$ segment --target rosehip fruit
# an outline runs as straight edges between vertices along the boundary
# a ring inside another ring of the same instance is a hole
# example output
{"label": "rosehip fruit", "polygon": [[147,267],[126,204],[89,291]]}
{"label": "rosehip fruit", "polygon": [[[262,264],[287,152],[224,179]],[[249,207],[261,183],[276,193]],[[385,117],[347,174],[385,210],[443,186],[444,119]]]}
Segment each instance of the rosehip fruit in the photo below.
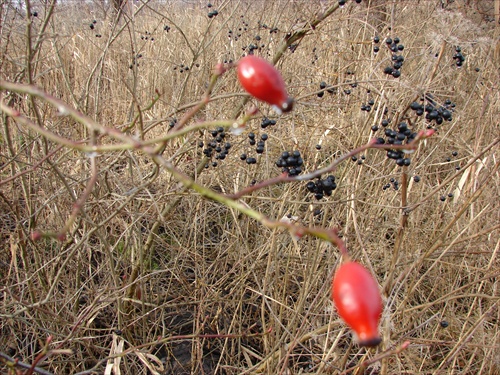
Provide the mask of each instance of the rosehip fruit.
{"label": "rosehip fruit", "polygon": [[271,64],[262,58],[252,55],[247,55],[238,62],[237,71],[239,82],[248,93],[257,99],[272,105],[278,112],[287,112],[293,109],[293,99],[287,93],[284,80],[276,68]]}
{"label": "rosehip fruit", "polygon": [[377,346],[381,341],[378,331],[378,325],[382,309],[382,301],[379,290],[378,284],[371,274],[361,265],[352,261],[348,261],[340,266],[334,277],[332,285],[332,299],[340,316],[352,329],[356,334],[359,340],[359,344],[363,346]]}

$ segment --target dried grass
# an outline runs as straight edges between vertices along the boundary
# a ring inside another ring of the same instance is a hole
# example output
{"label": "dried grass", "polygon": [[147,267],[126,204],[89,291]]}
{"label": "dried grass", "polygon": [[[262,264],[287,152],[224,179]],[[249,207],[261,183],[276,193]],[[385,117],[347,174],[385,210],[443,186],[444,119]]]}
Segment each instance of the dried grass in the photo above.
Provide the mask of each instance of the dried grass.
{"label": "dried grass", "polygon": [[[63,227],[91,174],[88,155],[53,144],[2,114],[0,156],[2,180],[28,172],[0,185],[0,252],[0,352],[31,365],[49,335],[73,353],[50,356],[39,365],[51,373],[218,374],[362,374],[494,374],[500,371],[499,251],[500,187],[498,152],[500,107],[498,57],[495,53],[500,28],[488,19],[492,10],[485,4],[458,0],[441,9],[440,1],[400,1],[396,6],[376,1],[348,4],[307,34],[293,53],[288,51],[278,65],[298,103],[292,114],[276,118],[266,105],[260,105],[263,115],[278,119],[276,126],[266,129],[270,139],[256,167],[239,161],[239,153],[255,154],[244,136],[231,136],[232,152],[217,168],[195,170],[203,156],[196,142],[210,139],[210,134],[195,133],[169,143],[162,154],[200,183],[228,194],[280,173],[273,163],[283,150],[300,150],[310,171],[327,165],[339,155],[367,142],[373,135],[370,128],[381,121],[385,107],[394,121],[423,93],[431,93],[439,104],[450,98],[456,105],[453,122],[447,123],[414,154],[407,175],[422,177],[419,183],[409,180],[407,225],[401,228],[401,190],[381,189],[391,178],[401,180],[403,172],[379,150],[366,150],[364,165],[346,161],[334,173],[340,185],[331,198],[316,202],[300,182],[271,186],[241,200],[269,217],[278,219],[290,214],[303,224],[338,228],[351,254],[371,270],[384,290],[383,345],[369,352],[353,343],[350,333],[335,313],[329,297],[329,284],[340,257],[334,246],[309,236],[296,240],[283,230],[266,228],[237,211],[182,189],[178,182],[139,151],[109,151],[98,156],[99,178],[65,242],[29,239],[31,230],[56,231]],[[58,3],[33,62],[32,83],[63,100],[100,123],[148,139],[167,132],[171,119],[179,117],[202,96],[215,63],[238,59],[257,34],[262,37],[261,56],[272,57],[288,31],[332,5],[333,1],[213,2],[220,15],[209,20],[205,2],[149,2],[133,5],[134,18],[123,15],[117,23],[113,12],[100,2]],[[1,2],[2,80],[26,82],[26,20],[12,2]],[[72,140],[88,138],[87,129],[59,115],[44,102],[13,94],[2,99],[47,129]],[[212,102],[197,114],[196,120],[230,119],[241,101],[241,91],[231,70],[218,81]],[[399,80],[389,79],[381,72],[391,58],[385,50],[373,55],[371,38],[400,36],[406,60]],[[410,348],[362,368],[349,368],[409,340]],[[40,16],[31,18],[34,36],[39,31],[46,14],[42,2],[30,2]],[[456,68],[452,59],[455,45],[460,45],[467,59],[463,68]],[[337,87],[338,94],[316,97],[321,80]],[[247,132],[263,133],[259,119],[250,121]],[[358,109],[371,98],[376,102],[369,114]],[[426,128],[424,119],[411,117],[413,129]],[[275,35],[257,27],[258,23],[280,29]],[[162,94],[158,102],[147,110],[156,89]],[[228,30],[242,34],[237,41],[227,38]],[[444,54],[439,61],[433,56],[443,48]],[[136,125],[129,125],[142,108]],[[453,192],[443,203],[438,197]],[[314,208],[321,208],[321,215],[313,215]],[[95,30],[88,26],[95,19]]]}

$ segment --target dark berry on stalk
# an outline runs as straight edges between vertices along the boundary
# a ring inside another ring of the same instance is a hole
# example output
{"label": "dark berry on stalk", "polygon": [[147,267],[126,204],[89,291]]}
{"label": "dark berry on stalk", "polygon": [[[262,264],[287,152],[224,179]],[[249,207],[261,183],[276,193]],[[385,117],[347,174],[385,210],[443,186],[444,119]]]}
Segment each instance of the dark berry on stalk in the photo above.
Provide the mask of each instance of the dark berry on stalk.
{"label": "dark berry on stalk", "polygon": [[391,75],[393,72],[393,67],[389,66],[388,65],[385,69],[384,67],[384,73],[388,75]]}
{"label": "dark berry on stalk", "polygon": [[395,78],[399,78],[401,74],[401,72],[399,70],[395,69],[392,72],[392,76]]}
{"label": "dark berry on stalk", "polygon": [[313,211],[313,216],[317,216],[321,215],[321,209],[318,208]]}
{"label": "dark berry on stalk", "polygon": [[401,141],[405,140],[406,137],[405,134],[401,133],[397,133],[396,138],[396,139]]}
{"label": "dark berry on stalk", "polygon": [[453,193],[448,193],[448,197],[451,198],[453,198],[454,194],[453,196]]}
{"label": "dark berry on stalk", "polygon": [[421,105],[417,102],[412,102],[410,106],[411,109],[416,111],[417,110],[421,108]]}
{"label": "dark berry on stalk", "polygon": [[317,96],[321,98],[322,97],[324,96],[324,92],[322,91],[320,92],[319,93],[318,91]]}
{"label": "dark berry on stalk", "polygon": [[416,183],[420,182],[421,178],[417,175],[413,177],[415,183],[416,181]]}
{"label": "dark berry on stalk", "polygon": [[327,85],[326,82],[322,81],[319,86],[320,86],[320,89],[325,89]]}
{"label": "dark berry on stalk", "polygon": [[346,4],[346,0],[339,0],[338,2],[340,7],[342,7]]}
{"label": "dark berry on stalk", "polygon": [[227,142],[224,146],[226,150],[228,150],[232,147],[231,143]]}
{"label": "dark berry on stalk", "polygon": [[291,154],[287,151],[284,151],[281,156],[283,159],[287,159],[290,155]]}
{"label": "dark berry on stalk", "polygon": [[440,322],[440,326],[443,328],[447,328],[449,325],[449,323],[445,320],[444,320]]}
{"label": "dark berry on stalk", "polygon": [[409,166],[411,163],[411,159],[409,158],[404,158],[403,161],[404,166]]}
{"label": "dark berry on stalk", "polygon": [[385,119],[383,120],[382,120],[381,124],[383,127],[387,127],[389,124],[389,120]]}
{"label": "dark berry on stalk", "polygon": [[217,130],[213,130],[210,132],[211,134],[214,138],[218,136],[218,134]]}
{"label": "dark berry on stalk", "polygon": [[375,43],[379,43],[380,41],[380,40],[379,36],[375,36],[373,39],[374,44]]}
{"label": "dark berry on stalk", "polygon": [[439,116],[439,114],[437,110],[432,110],[428,115],[428,117],[430,120],[434,120],[438,118]]}
{"label": "dark berry on stalk", "polygon": [[446,109],[444,111],[443,109],[441,116],[442,114],[442,117],[446,120],[450,120],[452,119],[452,115],[451,111],[450,111]]}
{"label": "dark berry on stalk", "polygon": [[249,164],[256,164],[257,161],[256,158],[252,157],[248,157],[246,160],[246,163]]}
{"label": "dark berry on stalk", "polygon": [[379,130],[379,127],[377,125],[373,125],[371,128],[371,130],[375,132]]}
{"label": "dark berry on stalk", "polygon": [[385,142],[384,138],[379,137],[377,138],[376,139],[376,144],[384,144]]}
{"label": "dark berry on stalk", "polygon": [[403,122],[402,122],[398,124],[398,128],[399,132],[400,132],[404,133],[407,129],[408,131],[408,127],[407,123]]}
{"label": "dark berry on stalk", "polygon": [[397,44],[400,42],[400,39],[397,37],[395,37],[393,41],[396,45]]}
{"label": "dark berry on stalk", "polygon": [[218,145],[215,149],[215,151],[220,153],[222,150],[223,149],[219,146]]}
{"label": "dark berry on stalk", "polygon": [[321,146],[322,145],[318,144],[314,147],[318,150],[321,150]]}
{"label": "dark berry on stalk", "polygon": [[306,185],[306,189],[307,188],[309,192],[314,192],[315,190],[315,183],[313,181],[309,181]]}
{"label": "dark berry on stalk", "polygon": [[250,139],[249,142],[250,145],[252,146],[256,144],[256,143],[255,139]]}
{"label": "dark berry on stalk", "polygon": [[248,134],[248,138],[251,139],[255,139],[255,134],[252,132]]}
{"label": "dark berry on stalk", "polygon": [[392,45],[393,41],[391,38],[387,38],[386,40],[386,44],[390,45],[391,43]]}
{"label": "dark berry on stalk", "polygon": [[261,140],[264,141],[266,141],[268,138],[268,134],[264,133],[261,135]]}
{"label": "dark berry on stalk", "polygon": [[204,145],[203,141],[200,140],[198,143],[198,147],[203,147]]}
{"label": "dark berry on stalk", "polygon": [[256,146],[256,151],[258,154],[262,154],[264,152],[264,148],[259,146],[257,148]]}
{"label": "dark berry on stalk", "polygon": [[404,45],[403,44],[399,44],[397,47],[398,50],[400,51],[404,50]]}
{"label": "dark berry on stalk", "polygon": [[444,202],[446,200],[446,196],[442,195],[440,198],[440,200]]}
{"label": "dark berry on stalk", "polygon": [[213,163],[212,161],[212,166],[215,167],[217,167],[218,164],[215,160]]}
{"label": "dark berry on stalk", "polygon": [[357,161],[357,158],[354,154],[351,158],[351,159],[353,162]]}
{"label": "dark berry on stalk", "polygon": [[452,156],[456,157],[458,154],[458,152],[457,151],[453,151],[452,154]]}
{"label": "dark berry on stalk", "polygon": [[220,135],[218,135],[215,139],[217,143],[221,143],[223,141],[223,137]]}
{"label": "dark berry on stalk", "polygon": [[396,160],[396,164],[399,166],[403,166],[404,164],[404,160],[403,158],[399,158]]}
{"label": "dark berry on stalk", "polygon": [[380,49],[378,46],[374,46],[373,48],[373,52],[376,53],[378,53]]}
{"label": "dark berry on stalk", "polygon": [[317,193],[316,192],[315,197],[317,200],[321,200],[324,196],[323,193]]}
{"label": "dark berry on stalk", "polygon": [[351,90],[347,89],[345,91],[344,89],[344,93],[347,95],[350,95],[351,94]]}

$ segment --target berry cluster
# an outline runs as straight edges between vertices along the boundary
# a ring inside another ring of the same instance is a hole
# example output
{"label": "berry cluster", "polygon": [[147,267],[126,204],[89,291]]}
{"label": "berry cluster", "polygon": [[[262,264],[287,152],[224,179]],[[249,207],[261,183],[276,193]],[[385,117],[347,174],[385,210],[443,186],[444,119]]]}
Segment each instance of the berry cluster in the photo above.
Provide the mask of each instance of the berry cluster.
{"label": "berry cluster", "polygon": [[386,190],[390,188],[392,183],[392,185],[395,191],[399,190],[399,181],[393,178],[391,178],[389,183],[388,183],[383,186],[383,190]]}
{"label": "berry cluster", "polygon": [[318,92],[317,96],[321,98],[322,97],[324,96],[325,89],[330,94],[335,94],[337,90],[336,89],[336,88],[330,85],[327,85],[327,83],[323,81],[321,82],[320,82],[319,86],[322,91]]}
{"label": "berry cluster", "polygon": [[268,126],[272,126],[276,124],[276,120],[270,120],[269,118],[265,117],[264,117],[261,123],[261,128],[264,129],[268,127]]}
{"label": "berry cluster", "polygon": [[[397,127],[397,130],[386,128],[384,132],[386,139],[382,138],[377,138],[377,144],[386,144],[401,145],[410,143],[417,135],[417,133],[412,131],[408,126],[407,122],[400,122]],[[398,166],[408,166],[412,163],[409,157],[404,157],[407,155],[401,150],[394,150],[392,149],[387,151],[387,157],[394,160]],[[386,127],[390,120],[383,120],[382,126]]]}
{"label": "berry cluster", "polygon": [[455,61],[457,67],[461,67],[463,64],[465,60],[465,58],[463,54],[461,52],[461,48],[458,46],[456,46],[455,49],[456,54],[452,57]]}
{"label": "berry cluster", "polygon": [[154,41],[154,37],[152,37],[152,33],[148,31],[145,31],[144,35],[141,35],[141,40],[149,40]]}
{"label": "berry cluster", "polygon": [[282,168],[282,172],[285,172],[291,177],[299,175],[302,171],[302,166],[304,162],[301,156],[300,151],[296,150],[292,152],[284,151],[276,162],[276,167]]}
{"label": "berry cluster", "polygon": [[375,103],[373,99],[370,99],[367,104],[362,104],[361,107],[361,111],[363,111],[370,112],[374,103]]}
{"label": "berry cluster", "polygon": [[133,69],[133,68],[135,64],[138,68],[140,65],[138,60],[144,56],[141,54],[136,54],[132,59],[132,64],[129,65],[129,69]]}
{"label": "berry cluster", "polygon": [[[250,146],[256,146],[255,150],[257,154],[263,154],[264,152],[265,147],[265,143],[268,139],[268,134],[265,133],[261,134],[260,140],[256,142],[256,137],[255,133],[252,132],[248,134],[249,142]],[[255,164],[257,163],[257,159],[253,157],[248,157],[246,153],[242,153],[240,156],[240,160],[245,160],[247,164]]]}
{"label": "berry cluster", "polygon": [[[340,8],[344,7],[347,1],[348,0],[339,0],[338,2],[340,7],[342,7]],[[356,0],[354,1],[359,4],[363,1],[361,0]]]}
{"label": "berry cluster", "polygon": [[444,202],[448,196],[448,198],[453,198],[454,194],[453,196],[453,193],[448,193],[447,196],[443,195],[440,196],[440,201]]}
{"label": "berry cluster", "polygon": [[[209,18],[212,18],[218,15],[219,14],[217,10],[215,10],[215,9],[211,11],[207,14]],[[208,3],[207,6],[207,8],[212,8],[213,5],[210,3]]]}
{"label": "berry cluster", "polygon": [[[395,78],[399,78],[401,74],[400,70],[404,62],[404,56],[396,54],[398,51],[402,51],[404,49],[404,45],[400,44],[400,40],[397,36],[393,39],[389,38],[386,39],[386,44],[389,48],[393,54],[391,59],[392,61],[392,66],[387,66],[384,70],[384,74],[391,75]],[[378,46],[374,46],[374,51],[375,53],[379,51]],[[379,37],[375,37],[373,42],[377,43],[375,40],[379,41]]]}
{"label": "berry cluster", "polygon": [[452,114],[455,104],[451,102],[448,98],[443,105],[437,105],[430,94],[428,94],[424,97],[428,100],[428,104],[424,106],[425,105],[415,102],[411,103],[410,108],[415,111],[416,115],[420,116],[426,113],[425,119],[430,122],[434,122],[438,125],[442,124],[444,120],[451,121],[452,119]]}
{"label": "berry cluster", "polygon": [[333,191],[338,187],[335,181],[335,176],[330,175],[323,179],[319,178],[316,182],[312,181],[309,181],[306,186],[309,192],[313,193],[317,200],[321,200],[325,196],[331,196]]}
{"label": "berry cluster", "polygon": [[[225,140],[226,134],[223,127],[217,127],[219,128],[209,131],[213,138],[210,142],[207,142],[206,146],[203,150],[203,154],[210,159],[216,152],[215,159],[218,160],[224,160],[228,154],[230,149],[232,146],[230,142],[225,142],[223,146],[222,144]],[[198,146],[203,148],[205,145],[203,141],[199,141]],[[215,167],[218,165],[217,161],[213,161],[211,166]]]}

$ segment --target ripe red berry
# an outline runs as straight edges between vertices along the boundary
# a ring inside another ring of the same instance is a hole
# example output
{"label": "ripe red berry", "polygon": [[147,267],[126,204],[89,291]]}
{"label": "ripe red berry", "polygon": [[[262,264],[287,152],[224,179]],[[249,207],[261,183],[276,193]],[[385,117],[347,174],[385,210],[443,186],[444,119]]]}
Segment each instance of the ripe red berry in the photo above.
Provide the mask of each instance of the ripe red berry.
{"label": "ripe red berry", "polygon": [[340,266],[335,275],[332,284],[332,299],[340,316],[353,330],[356,334],[359,340],[359,344],[365,346],[377,346],[381,341],[378,331],[378,325],[382,309],[382,302],[377,282],[365,268],[356,262],[348,261]]}
{"label": "ripe red berry", "polygon": [[239,81],[245,90],[254,97],[260,100],[268,103],[274,106],[278,112],[287,112],[291,110],[293,106],[293,99],[287,93],[284,81],[277,69],[267,61],[259,57],[253,55],[249,55],[238,61],[237,72]]}

